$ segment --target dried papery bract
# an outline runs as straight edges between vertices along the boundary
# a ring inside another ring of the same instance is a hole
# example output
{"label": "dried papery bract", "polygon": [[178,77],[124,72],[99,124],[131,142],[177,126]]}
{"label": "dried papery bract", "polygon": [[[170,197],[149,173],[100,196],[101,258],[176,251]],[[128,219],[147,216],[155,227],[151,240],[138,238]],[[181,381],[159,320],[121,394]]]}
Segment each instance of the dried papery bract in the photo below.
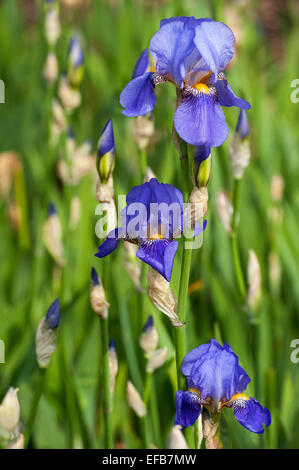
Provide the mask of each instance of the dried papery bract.
{"label": "dried papery bract", "polygon": [[103,184],[99,178],[97,182],[96,191],[96,197],[97,201],[101,203],[104,202],[108,202],[112,200],[114,195],[114,191],[113,178],[111,174],[106,184]]}
{"label": "dried papery bract", "polygon": [[281,174],[274,174],[271,180],[270,192],[271,198],[273,202],[280,202],[283,196],[284,188],[284,180]]}
{"label": "dried papery bract", "polygon": [[24,436],[23,434],[19,434],[18,437],[17,437],[9,442],[6,446],[5,448],[8,449],[24,449]]}
{"label": "dried papery bract", "polygon": [[140,260],[136,257],[136,253],[138,248],[138,246],[126,241],[124,243],[124,248],[123,252],[124,256],[124,265],[127,272],[131,278],[137,290],[142,293],[144,290],[142,286],[140,281],[141,275],[141,264]]}
{"label": "dried papery bract", "polygon": [[233,211],[233,207],[229,198],[227,194],[224,190],[222,190],[217,194],[216,205],[217,209],[220,220],[226,232],[230,234],[232,230],[231,227]]}
{"label": "dried papery bract", "polygon": [[58,90],[58,95],[65,110],[67,114],[69,114],[81,104],[81,95],[79,90],[72,87],[71,86],[65,76],[63,76],[60,80],[60,82]]}
{"label": "dried papery bract", "polygon": [[38,363],[41,368],[45,368],[47,367],[54,352],[56,348],[57,335],[56,331],[49,328],[44,317],[41,321],[37,329],[35,342],[36,344],[36,354]]}
{"label": "dried papery bract", "polygon": [[184,212],[184,225],[190,228],[194,228],[197,222],[201,222],[205,216],[207,212],[208,208],[208,191],[207,187],[201,187],[199,188],[195,186],[193,189],[189,199],[189,203],[187,208]]}
{"label": "dried papery bract", "polygon": [[153,171],[150,167],[147,167],[146,170],[144,181],[145,182],[149,182],[152,178],[156,178],[156,177]]}
{"label": "dried papery bract", "polygon": [[88,174],[92,174],[96,175],[95,170],[95,158],[91,154],[91,143],[88,141],[84,142],[83,144],[76,148],[74,144],[74,139],[70,138],[67,138],[67,155],[69,161],[61,160],[58,164],[58,174],[61,180],[66,184],[73,185],[77,185],[83,177]]}
{"label": "dried papery bract", "polygon": [[174,426],[171,430],[168,441],[167,449],[188,449],[188,446],[185,438],[181,430],[181,426]]}
{"label": "dried papery bract", "polygon": [[167,353],[168,351],[167,347],[163,347],[165,348],[158,349],[150,353],[149,356],[146,368],[147,373],[152,373],[157,369],[163,366],[167,358]]}
{"label": "dried papery bract", "polygon": [[205,443],[206,449],[223,449],[223,446],[218,435],[219,427],[219,416],[214,415],[215,420],[210,416],[209,412],[205,409],[201,412],[203,413],[202,420],[203,436],[205,439]]}
{"label": "dried papery bract", "polygon": [[229,150],[230,157],[233,174],[235,179],[242,179],[244,172],[248,165],[250,160],[250,155],[249,132],[250,132],[247,117],[245,110],[241,110],[240,113],[236,129],[232,136],[230,143]]}
{"label": "dried papery bract", "polygon": [[177,298],[175,294],[170,287],[169,282],[155,270],[150,267],[148,271],[147,277],[148,283],[148,293],[151,300],[156,307],[163,313],[168,316],[171,322],[174,327],[180,327],[184,325],[179,319],[177,315]]}
{"label": "dried papery bract", "polygon": [[146,406],[142,400],[140,395],[136,388],[134,386],[131,381],[128,381],[127,384],[126,394],[128,403],[138,417],[143,418],[147,413]]}
{"label": "dried papery bract", "polygon": [[20,160],[18,154],[12,151],[9,151],[0,153],[0,194],[3,198],[7,198],[11,189],[13,182],[14,173],[19,169],[21,165]]}
{"label": "dried papery bract", "polygon": [[56,98],[52,102],[52,106],[51,113],[52,117],[51,130],[51,140],[50,138],[51,145],[56,145],[58,141],[61,134],[67,130],[67,124],[65,114],[63,109],[60,103]]}
{"label": "dried papery bract", "polygon": [[106,299],[104,288],[94,268],[92,268],[91,276],[90,299],[92,310],[101,318],[107,318],[108,312],[109,304]]}
{"label": "dried papery bract", "polygon": [[133,132],[132,130],[133,137],[137,144],[140,150],[146,149],[149,145],[152,137],[154,133],[154,123],[153,119],[151,115],[145,115],[143,116],[138,116],[133,122]]}
{"label": "dried papery bract", "polygon": [[61,33],[61,29],[59,15],[59,5],[58,0],[54,2],[44,2],[45,6],[45,22],[44,26],[45,30],[45,34],[47,42],[50,46],[54,46],[56,43]]}
{"label": "dried papery bract", "polygon": [[276,252],[270,252],[268,257],[269,269],[268,269],[270,284],[272,288],[274,291],[278,291],[281,281],[281,265],[279,257]]}
{"label": "dried papery bract", "polygon": [[249,250],[248,271],[248,286],[249,284],[247,295],[247,303],[252,311],[256,310],[260,302],[261,298],[261,274],[259,262],[255,253],[253,250]]}

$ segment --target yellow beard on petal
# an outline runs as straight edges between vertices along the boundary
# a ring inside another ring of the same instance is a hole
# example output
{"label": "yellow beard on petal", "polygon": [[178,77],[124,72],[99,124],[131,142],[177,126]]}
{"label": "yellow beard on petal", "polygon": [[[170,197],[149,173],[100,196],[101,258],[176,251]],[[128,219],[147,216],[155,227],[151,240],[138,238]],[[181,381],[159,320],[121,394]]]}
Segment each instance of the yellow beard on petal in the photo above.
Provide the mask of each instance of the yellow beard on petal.
{"label": "yellow beard on petal", "polygon": [[195,88],[200,92],[205,94],[209,94],[209,87],[205,84],[201,82],[199,82],[192,86]]}

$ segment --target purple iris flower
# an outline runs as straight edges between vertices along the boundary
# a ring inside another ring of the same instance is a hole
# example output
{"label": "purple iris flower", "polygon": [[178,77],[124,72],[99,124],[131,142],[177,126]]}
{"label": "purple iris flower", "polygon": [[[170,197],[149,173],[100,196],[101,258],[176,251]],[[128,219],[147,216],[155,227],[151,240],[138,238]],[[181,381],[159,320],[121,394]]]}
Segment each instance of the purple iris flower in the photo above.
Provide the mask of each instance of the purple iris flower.
{"label": "purple iris flower", "polygon": [[102,258],[108,255],[115,250],[121,240],[130,242],[139,246],[136,254],[138,258],[151,266],[159,272],[167,281],[170,282],[174,259],[178,246],[178,242],[174,239],[179,237],[183,229],[183,212],[184,210],[182,193],[173,185],[160,183],[154,177],[150,181],[135,187],[127,194],[126,200],[127,206],[121,211],[122,223],[122,227],[117,228],[109,233],[106,240],[98,249],[97,257]]}
{"label": "purple iris flower", "polygon": [[154,109],[156,101],[155,86],[162,82],[171,82],[176,86],[178,95],[177,106],[174,117],[174,126],[180,137],[191,145],[205,145],[209,147],[217,147],[225,141],[229,132],[221,106],[229,107],[236,106],[242,109],[250,109],[250,104],[235,95],[224,75],[223,71],[233,56],[234,34],[227,25],[207,18],[199,19],[192,17],[176,17],[162,20],[159,31],[151,39],[149,49],[156,63],[156,68],[152,70],[145,66],[147,57],[145,50],[135,67],[133,78],[126,86],[120,96],[120,104],[125,108],[123,114],[127,116],[139,116],[150,112]]}
{"label": "purple iris flower", "polygon": [[249,377],[243,368],[239,365],[238,357],[227,343],[224,343],[223,348],[215,339],[211,339],[209,343],[201,345],[190,352],[185,358],[182,365],[182,371],[187,380],[188,391],[178,391],[176,395],[176,411],[175,424],[185,427],[190,426],[196,421],[200,414],[202,405],[213,413],[218,413],[225,407],[232,408],[236,419],[246,428],[255,433],[264,433],[264,426],[271,425],[271,416],[269,410],[265,408],[255,399],[250,397],[243,393],[250,381]]}

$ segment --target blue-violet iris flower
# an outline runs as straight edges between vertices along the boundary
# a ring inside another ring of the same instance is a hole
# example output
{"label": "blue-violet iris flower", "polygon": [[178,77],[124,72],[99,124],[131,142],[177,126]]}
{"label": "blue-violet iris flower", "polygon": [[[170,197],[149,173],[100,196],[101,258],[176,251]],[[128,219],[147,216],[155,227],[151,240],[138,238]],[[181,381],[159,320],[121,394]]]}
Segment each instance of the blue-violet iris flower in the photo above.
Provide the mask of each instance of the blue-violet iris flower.
{"label": "blue-violet iris flower", "polygon": [[176,411],[175,424],[185,427],[190,426],[196,421],[200,414],[202,405],[213,413],[218,413],[225,407],[232,408],[236,419],[246,428],[255,433],[264,433],[264,426],[269,426],[271,422],[271,416],[269,410],[265,408],[255,399],[250,397],[243,393],[251,380],[243,368],[239,365],[238,357],[232,350],[230,346],[226,343],[222,347],[215,339],[211,339],[209,343],[201,345],[186,355],[182,365],[182,372],[187,379],[188,391],[178,391],[176,395]]}
{"label": "blue-violet iris flower", "polygon": [[149,49],[155,61],[155,68],[150,68],[147,50],[143,52],[135,67],[133,78],[126,86],[120,96],[120,104],[125,108],[122,113],[128,116],[139,116],[149,113],[154,109],[156,101],[155,86],[162,82],[171,82],[176,86],[178,98],[174,119],[174,125],[177,132],[182,139],[192,145],[205,145],[209,147],[216,147],[222,144],[227,138],[229,132],[221,106],[229,107],[236,106],[242,109],[250,109],[250,103],[236,96],[225,77],[223,71],[233,56],[233,49],[235,40],[233,32],[227,25],[207,18],[199,19],[192,17],[175,17],[161,20],[159,31],[151,38]]}
{"label": "blue-violet iris flower", "polygon": [[[121,211],[122,223],[122,227],[117,228],[109,233],[105,241],[98,249],[97,257],[102,258],[108,255],[115,250],[121,240],[130,242],[139,246],[136,255],[139,259],[151,266],[156,270],[168,281],[170,282],[175,255],[178,247],[178,241],[174,239],[179,237],[183,231],[184,217],[183,219],[184,212],[183,195],[175,186],[168,184],[160,183],[154,178],[149,181],[131,189],[126,198],[126,207]],[[205,228],[206,222],[203,226],[197,234]]]}

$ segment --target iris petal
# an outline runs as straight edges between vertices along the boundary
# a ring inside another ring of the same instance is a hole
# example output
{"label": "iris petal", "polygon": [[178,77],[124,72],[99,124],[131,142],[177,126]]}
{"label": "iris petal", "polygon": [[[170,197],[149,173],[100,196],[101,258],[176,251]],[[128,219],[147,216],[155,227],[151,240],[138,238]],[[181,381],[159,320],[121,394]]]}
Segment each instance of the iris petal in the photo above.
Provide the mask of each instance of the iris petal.
{"label": "iris petal", "polygon": [[191,93],[184,97],[181,103],[176,110],[174,118],[174,124],[177,131],[181,138],[193,146],[205,145],[209,147],[215,147],[219,146],[227,139],[229,132],[225,119],[224,113],[220,106],[216,103],[214,95],[202,94],[195,95]]}
{"label": "iris petal", "polygon": [[136,255],[140,260],[148,264],[158,271],[168,282],[170,282],[174,260],[178,245],[178,241],[158,240],[153,241],[146,241],[141,243]]}
{"label": "iris petal", "polygon": [[131,117],[138,116],[146,114],[150,112],[154,109],[156,101],[156,97],[154,91],[155,86],[154,86],[151,72],[148,72],[143,75],[137,77],[130,81],[126,86],[122,92],[120,96],[120,104],[125,108],[122,113],[127,116]]}
{"label": "iris petal", "polygon": [[163,75],[169,75],[180,88],[191,64],[188,58],[192,53],[192,62],[196,61],[198,57],[193,57],[192,51],[199,57],[193,41],[195,33],[196,20],[192,17],[188,18],[184,17],[182,19],[179,17],[162,22],[160,30],[152,37],[150,44],[150,51],[156,61],[156,66],[157,72]]}
{"label": "iris petal", "polygon": [[117,229],[110,231],[105,241],[98,248],[98,252],[94,255],[100,258],[102,258],[108,255],[114,251],[117,247],[119,243],[118,236],[118,229]]}
{"label": "iris petal", "polygon": [[235,40],[232,30],[226,25],[220,22],[212,21],[202,21],[196,28],[194,43],[196,44],[197,48],[205,62],[209,65],[210,68],[216,76],[218,72],[223,70],[232,58],[234,53],[233,48]]}
{"label": "iris petal", "polygon": [[200,414],[201,410],[200,399],[196,395],[189,392],[180,390],[176,394],[176,408],[175,425],[180,425],[184,428],[193,425],[198,418]]}
{"label": "iris petal", "polygon": [[148,70],[149,66],[149,56],[148,51],[149,50],[145,49],[140,56],[135,66],[132,78],[133,79],[140,76],[144,75]]}
{"label": "iris petal", "polygon": [[218,94],[218,100],[220,105],[223,106],[229,107],[234,106],[238,107],[242,109],[247,109],[247,110],[251,108],[250,104],[245,100],[240,98],[235,95],[230,85],[226,79],[220,79],[222,80],[217,80],[216,85],[217,90]]}
{"label": "iris petal", "polygon": [[236,400],[233,404],[233,409],[235,418],[239,421],[239,423],[247,429],[255,433],[259,434],[264,433],[264,426],[266,427],[271,424],[271,415],[268,409],[263,407],[256,399],[252,398],[248,400]]}

